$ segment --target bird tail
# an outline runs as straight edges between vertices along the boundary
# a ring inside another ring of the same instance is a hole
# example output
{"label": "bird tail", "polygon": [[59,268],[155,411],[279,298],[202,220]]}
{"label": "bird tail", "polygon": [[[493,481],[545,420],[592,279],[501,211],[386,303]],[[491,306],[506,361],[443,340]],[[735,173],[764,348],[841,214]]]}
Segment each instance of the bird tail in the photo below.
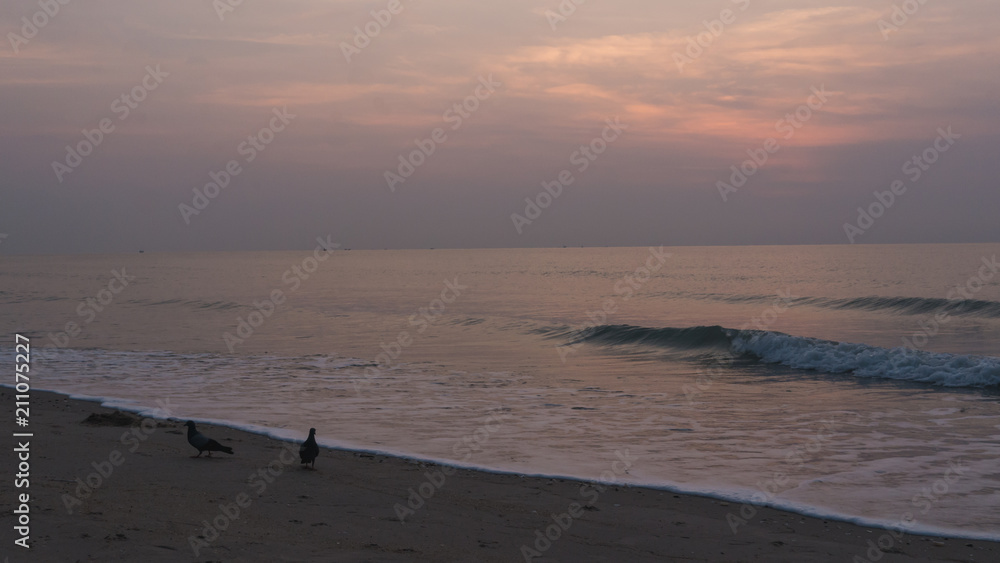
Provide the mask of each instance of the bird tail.
{"label": "bird tail", "polygon": [[221,449],[222,452],[232,455],[234,453],[232,449],[233,448],[223,446]]}

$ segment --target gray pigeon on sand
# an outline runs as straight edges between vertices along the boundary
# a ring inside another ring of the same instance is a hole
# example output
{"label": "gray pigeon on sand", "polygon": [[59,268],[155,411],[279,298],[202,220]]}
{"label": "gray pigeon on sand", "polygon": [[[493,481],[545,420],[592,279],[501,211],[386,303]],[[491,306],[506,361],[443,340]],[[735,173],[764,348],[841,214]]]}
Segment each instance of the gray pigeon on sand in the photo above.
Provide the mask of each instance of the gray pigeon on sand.
{"label": "gray pigeon on sand", "polygon": [[208,457],[211,457],[211,452],[216,451],[220,451],[232,455],[234,451],[230,448],[222,445],[213,439],[211,439],[198,432],[193,421],[187,421],[188,433],[187,437],[189,443],[199,451],[198,455],[192,457],[199,457],[204,451],[208,451]]}
{"label": "gray pigeon on sand", "polygon": [[319,449],[315,437],[316,428],[311,428],[307,439],[300,447],[299,452],[301,463],[302,465],[311,464],[312,469],[315,469],[315,460],[319,453]]}

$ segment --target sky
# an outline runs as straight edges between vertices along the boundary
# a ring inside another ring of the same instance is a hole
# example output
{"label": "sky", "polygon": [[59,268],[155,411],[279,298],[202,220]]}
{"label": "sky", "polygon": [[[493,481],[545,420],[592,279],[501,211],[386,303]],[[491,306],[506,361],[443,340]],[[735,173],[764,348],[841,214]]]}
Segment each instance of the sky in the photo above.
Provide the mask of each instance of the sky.
{"label": "sky", "polygon": [[312,249],[316,236],[329,236],[346,248],[395,248],[1000,242],[1000,173],[1000,4],[994,0],[887,0],[820,2],[801,0],[572,0],[477,2],[446,0],[171,0],[6,0],[0,11],[0,254]]}

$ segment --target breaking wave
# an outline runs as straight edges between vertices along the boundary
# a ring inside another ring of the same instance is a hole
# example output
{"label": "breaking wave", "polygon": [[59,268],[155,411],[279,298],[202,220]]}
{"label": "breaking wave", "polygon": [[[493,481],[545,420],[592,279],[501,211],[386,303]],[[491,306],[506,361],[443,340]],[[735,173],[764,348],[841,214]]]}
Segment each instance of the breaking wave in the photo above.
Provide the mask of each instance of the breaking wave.
{"label": "breaking wave", "polygon": [[771,331],[730,329],[720,326],[700,326],[684,328],[654,328],[625,325],[605,325],[573,333],[570,344],[584,342],[615,346],[623,345],[654,346],[678,350],[725,351],[735,356],[748,357],[764,363],[833,374],[847,373],[859,377],[882,378],[918,382],[950,387],[987,387],[1000,385],[1000,358],[919,351],[900,347],[886,348],[864,344],[838,342]]}

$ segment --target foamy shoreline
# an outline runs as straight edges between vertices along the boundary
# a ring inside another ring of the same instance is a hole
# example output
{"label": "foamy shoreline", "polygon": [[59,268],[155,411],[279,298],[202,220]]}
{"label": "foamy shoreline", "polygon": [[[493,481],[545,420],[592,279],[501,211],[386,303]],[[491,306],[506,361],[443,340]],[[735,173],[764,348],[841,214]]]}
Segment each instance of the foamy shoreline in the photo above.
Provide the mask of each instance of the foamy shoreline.
{"label": "foamy shoreline", "polygon": [[[868,541],[893,536],[885,531],[760,507],[733,534],[733,515],[739,517],[741,506],[725,501],[640,487],[600,486],[562,478],[531,477],[462,469],[369,453],[323,449],[314,473],[282,459],[287,443],[221,426],[198,425],[204,433],[234,447],[236,455],[196,460],[178,424],[161,421],[132,453],[118,439],[128,429],[80,424],[92,412],[111,412],[92,403],[37,390],[33,394],[36,460],[33,466],[33,523],[31,559],[40,554],[87,554],[89,560],[125,560],[139,557],[155,561],[216,559],[256,561],[287,557],[302,560],[343,560],[361,556],[384,560],[462,560],[473,549],[478,559],[492,561],[524,560],[522,546],[553,559],[588,560],[598,555],[619,560],[669,560],[676,557],[698,560],[818,560],[867,557]],[[895,536],[881,561],[988,558],[1000,549],[997,543],[906,535]],[[68,515],[65,499],[113,450],[120,451],[125,460]],[[191,544],[224,506],[232,507],[238,498],[249,502],[239,517],[195,555]],[[547,531],[560,537],[543,551],[546,541],[538,538],[564,515],[572,516],[570,526]],[[262,492],[252,475],[286,464]],[[433,493],[418,505],[411,493],[433,486]],[[10,389],[3,389],[4,400],[12,399]],[[24,556],[14,551],[12,562]],[[594,510],[582,509],[590,500]],[[331,536],[330,529],[346,531]]]}

